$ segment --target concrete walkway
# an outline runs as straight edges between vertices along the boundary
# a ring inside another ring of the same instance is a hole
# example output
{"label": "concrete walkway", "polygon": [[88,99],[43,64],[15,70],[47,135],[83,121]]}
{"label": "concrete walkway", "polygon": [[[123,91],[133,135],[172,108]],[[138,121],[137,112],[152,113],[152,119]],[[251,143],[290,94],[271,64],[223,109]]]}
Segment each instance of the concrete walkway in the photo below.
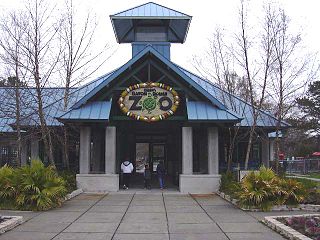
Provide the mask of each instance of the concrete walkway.
{"label": "concrete walkway", "polygon": [[26,222],[12,230],[0,236],[0,240],[47,240],[51,239],[58,240],[93,240],[108,239],[119,240],[135,239],[154,240],[187,240],[198,239],[205,240],[244,239],[275,240],[283,238],[259,222],[265,215],[275,215],[275,213],[249,213],[239,210],[216,195],[206,196],[195,196],[183,195],[176,192],[127,192],[111,193],[107,195],[83,194],[65,203],[62,208],[44,212],[34,212],[0,211],[4,215],[23,215]]}

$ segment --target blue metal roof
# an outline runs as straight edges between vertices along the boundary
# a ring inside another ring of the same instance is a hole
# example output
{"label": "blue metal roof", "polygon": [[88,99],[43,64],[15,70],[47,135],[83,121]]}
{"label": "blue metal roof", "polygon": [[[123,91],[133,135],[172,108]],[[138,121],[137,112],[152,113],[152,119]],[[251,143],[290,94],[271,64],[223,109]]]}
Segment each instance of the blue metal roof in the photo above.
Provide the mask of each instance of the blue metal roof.
{"label": "blue metal roof", "polygon": [[188,15],[172,9],[166,7],[152,2],[148,2],[150,3],[143,4],[133,8],[132,8],[118,13],[110,16],[113,18],[131,18],[136,17],[141,18],[145,17],[150,18],[150,17],[159,18],[171,18],[169,19],[176,18],[184,18],[189,19],[192,17]]}
{"label": "blue metal roof", "polygon": [[163,6],[152,2],[151,2],[132,8],[110,16],[112,24],[116,37],[118,43],[130,43],[136,41],[136,29],[147,26],[152,27],[161,27],[165,28],[167,33],[167,37],[165,41],[175,43],[181,43],[185,42],[185,41],[192,17],[180,12]]}
{"label": "blue metal roof", "polygon": [[[253,106],[238,97],[228,93],[211,82],[198,76],[175,64],[164,57],[154,49],[149,46],[120,68],[110,73],[106,74],[84,86],[74,89],[70,95],[69,106],[75,105],[71,108],[69,107],[67,115],[63,107],[63,98],[64,88],[47,88],[43,89],[43,101],[46,106],[44,110],[48,126],[56,126],[63,125],[55,118],[64,115],[70,119],[74,117],[91,119],[91,118],[108,120],[109,116],[106,112],[99,114],[98,110],[104,108],[102,103],[95,105],[90,104],[88,100],[99,91],[106,86],[124,71],[146,54],[151,53],[179,75],[185,81],[210,100],[213,105],[202,103],[194,103],[190,102],[188,106],[188,117],[190,120],[195,119],[205,120],[208,119],[235,119],[244,118],[241,122],[241,126],[246,127],[251,126],[253,122],[252,110]],[[32,126],[39,125],[39,121],[36,109],[37,109],[36,93],[34,88],[21,89],[22,106],[21,111],[21,121],[22,125],[28,125]],[[0,111],[0,132],[8,132],[13,131],[9,124],[14,124],[15,121],[14,114],[8,115],[8,112],[14,110],[13,88],[0,88],[0,100],[2,104]],[[265,127],[274,128],[277,124],[277,120],[272,114],[265,111],[259,111],[257,122],[257,127]],[[290,127],[288,123],[281,121],[281,127]],[[82,106],[84,106],[80,109],[75,109]],[[106,110],[109,107],[105,105]]]}
{"label": "blue metal roof", "polygon": [[[58,126],[63,125],[56,118],[67,112],[64,109],[64,102],[63,98],[64,94],[64,88],[44,88],[42,89],[44,108],[44,112],[46,119],[47,126]],[[37,102],[35,88],[21,88],[20,94],[21,98],[21,125],[26,126],[35,126],[40,124],[39,118],[37,112]],[[14,88],[6,87],[0,87],[0,100],[2,104],[0,111],[0,132],[14,132],[10,125],[11,124],[15,124],[14,105]],[[69,97],[69,106],[71,106],[107,78],[113,72],[110,72],[81,87],[76,88],[72,88]],[[69,111],[70,108],[66,110]]]}
{"label": "blue metal roof", "polygon": [[82,105],[86,103],[94,96],[111,82],[123,72],[145,55],[151,53],[175,72],[181,77],[181,79],[185,81],[196,90],[205,97],[211,102],[219,108],[224,110],[226,108],[219,100],[209,93],[204,89],[196,82],[191,79],[185,72],[180,69],[173,63],[158,52],[151,46],[147,46],[146,48],[136,55],[125,64],[119,68],[115,71],[95,88],[76,103],[72,108],[78,108]]}
{"label": "blue metal roof", "polygon": [[188,120],[191,121],[217,121],[222,122],[220,121],[240,122],[241,120],[242,119],[227,110],[222,110],[216,107],[209,103],[204,102],[200,102],[191,101],[187,102],[187,110]]}
{"label": "blue metal roof", "polygon": [[[198,83],[203,89],[223,103],[230,112],[236,113],[240,117],[244,119],[241,122],[241,126],[247,127],[248,126],[252,126],[253,122],[253,116],[252,112],[253,106],[249,103],[234,95],[227,92],[220,88],[216,85],[209,81],[202,78],[175,64],[178,68],[191,78],[194,82]],[[274,128],[277,124],[277,120],[272,114],[265,111],[259,110],[258,115],[256,126],[259,127],[267,127]],[[281,122],[281,127],[290,127],[290,125],[284,121]]]}
{"label": "blue metal roof", "polygon": [[77,109],[72,109],[57,119],[66,120],[108,120],[110,115],[111,106],[111,102],[109,101],[99,101],[95,102],[91,102]]}

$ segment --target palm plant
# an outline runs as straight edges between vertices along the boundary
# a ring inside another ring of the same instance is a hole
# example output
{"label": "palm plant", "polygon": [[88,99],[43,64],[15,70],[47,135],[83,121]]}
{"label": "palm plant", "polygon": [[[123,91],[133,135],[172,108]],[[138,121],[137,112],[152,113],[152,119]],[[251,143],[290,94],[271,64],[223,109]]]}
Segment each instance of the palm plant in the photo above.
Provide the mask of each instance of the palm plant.
{"label": "palm plant", "polygon": [[250,208],[254,207],[262,209],[264,211],[268,211],[274,204],[277,199],[277,195],[281,192],[280,188],[278,186],[279,180],[275,173],[271,169],[265,168],[263,165],[258,172],[251,172],[242,180],[241,184],[241,188],[237,195],[238,195],[240,205]]}
{"label": "palm plant", "polygon": [[11,199],[15,196],[16,192],[16,190],[14,186],[13,185],[14,171],[12,167],[5,165],[4,166],[0,168],[0,201],[2,204],[6,204]]}
{"label": "palm plant", "polygon": [[17,172],[17,177],[16,181],[17,191],[16,203],[18,208],[22,209],[41,210],[45,210],[54,207],[60,206],[65,195],[66,195],[67,191],[65,187],[65,181],[60,177],[58,175],[54,167],[51,166],[45,167],[43,163],[39,160],[32,160],[30,165],[22,167],[16,170]]}
{"label": "palm plant", "polygon": [[281,191],[281,195],[279,198],[280,201],[279,204],[293,205],[297,205],[299,203],[303,202],[304,198],[305,200],[306,192],[303,185],[303,184],[293,179],[282,179],[280,182],[280,186],[282,193]]}

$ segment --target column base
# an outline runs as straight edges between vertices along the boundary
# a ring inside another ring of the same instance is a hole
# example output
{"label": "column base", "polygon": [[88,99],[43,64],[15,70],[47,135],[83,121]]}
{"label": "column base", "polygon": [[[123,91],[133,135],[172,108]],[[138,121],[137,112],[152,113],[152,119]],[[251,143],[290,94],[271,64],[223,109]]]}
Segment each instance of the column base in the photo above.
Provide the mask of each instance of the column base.
{"label": "column base", "polygon": [[85,192],[103,192],[118,191],[119,189],[119,174],[77,174],[76,177],[77,188],[81,188]]}
{"label": "column base", "polygon": [[185,193],[203,194],[208,193],[217,192],[219,189],[220,182],[220,178],[221,176],[217,174],[216,175],[210,174],[189,175],[181,174],[180,177],[180,183],[179,181],[180,188],[180,192]]}

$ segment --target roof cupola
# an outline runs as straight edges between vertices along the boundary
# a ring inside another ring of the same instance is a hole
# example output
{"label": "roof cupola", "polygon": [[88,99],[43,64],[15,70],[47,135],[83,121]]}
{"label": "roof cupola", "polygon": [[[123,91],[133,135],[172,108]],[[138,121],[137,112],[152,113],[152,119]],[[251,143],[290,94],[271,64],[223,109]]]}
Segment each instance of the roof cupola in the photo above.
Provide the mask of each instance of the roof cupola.
{"label": "roof cupola", "polygon": [[192,17],[183,13],[174,10],[152,2],[150,2],[110,16],[115,34],[118,43],[132,43],[132,55],[134,56],[139,52],[147,45],[151,45],[158,51],[167,58],[170,59],[170,43],[183,43],[185,42],[190,23]]}

